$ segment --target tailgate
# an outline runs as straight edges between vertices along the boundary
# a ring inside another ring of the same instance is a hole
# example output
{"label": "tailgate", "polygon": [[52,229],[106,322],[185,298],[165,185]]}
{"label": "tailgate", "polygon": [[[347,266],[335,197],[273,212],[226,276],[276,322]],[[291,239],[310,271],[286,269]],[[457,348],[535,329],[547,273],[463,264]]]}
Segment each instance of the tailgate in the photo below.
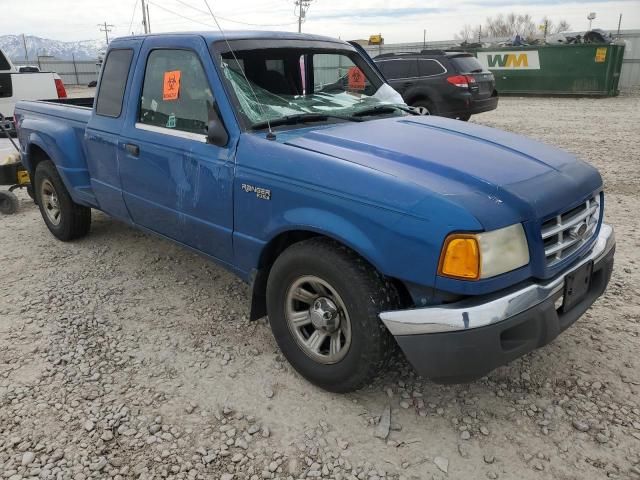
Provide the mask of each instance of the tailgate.
{"label": "tailgate", "polygon": [[475,83],[471,84],[471,90],[474,98],[483,99],[491,97],[495,88],[495,79],[492,73],[484,69],[482,65],[475,57],[470,54],[460,54],[449,57],[449,59],[456,68],[458,73],[466,75],[474,78]]}
{"label": "tailgate", "polygon": [[476,80],[477,89],[475,93],[476,93],[477,98],[482,99],[486,98],[491,97],[495,88],[495,80],[494,75],[490,72],[483,72],[481,73],[474,73],[470,75]]}

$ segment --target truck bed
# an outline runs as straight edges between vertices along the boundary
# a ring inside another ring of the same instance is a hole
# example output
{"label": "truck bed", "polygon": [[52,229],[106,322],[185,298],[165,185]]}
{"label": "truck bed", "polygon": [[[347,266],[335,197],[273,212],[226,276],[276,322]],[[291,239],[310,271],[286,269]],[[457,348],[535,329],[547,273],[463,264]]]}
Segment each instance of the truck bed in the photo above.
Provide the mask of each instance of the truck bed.
{"label": "truck bed", "polygon": [[22,123],[20,118],[26,118],[26,123],[35,122],[39,129],[30,147],[38,147],[47,152],[55,162],[59,173],[65,182],[74,201],[80,204],[95,207],[97,203],[92,191],[89,172],[85,154],[85,130],[92,114],[92,107],[93,99],[79,99],[58,99],[47,101],[21,101],[16,104],[15,115],[18,124]]}
{"label": "truck bed", "polygon": [[58,99],[34,101],[21,101],[16,104],[16,113],[23,111],[27,111],[33,114],[39,114],[47,118],[54,117],[75,122],[74,128],[81,128],[84,135],[84,128],[88,122],[91,116],[91,111],[93,104],[93,98],[75,98],[71,99]]}
{"label": "truck bed", "polygon": [[43,100],[44,102],[61,104],[62,105],[69,105],[73,106],[89,108],[93,108],[94,101],[94,97],[77,97],[73,98],[51,99]]}

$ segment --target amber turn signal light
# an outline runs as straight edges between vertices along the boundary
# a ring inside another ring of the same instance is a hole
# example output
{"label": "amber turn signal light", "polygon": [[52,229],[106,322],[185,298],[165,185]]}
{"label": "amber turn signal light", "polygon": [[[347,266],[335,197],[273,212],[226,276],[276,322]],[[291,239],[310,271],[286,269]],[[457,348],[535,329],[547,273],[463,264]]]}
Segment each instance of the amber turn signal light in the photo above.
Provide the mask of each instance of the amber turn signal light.
{"label": "amber turn signal light", "polygon": [[440,263],[438,271],[440,275],[454,278],[470,280],[477,280],[480,276],[480,252],[477,239],[472,235],[466,235],[455,234],[447,236],[440,258]]}

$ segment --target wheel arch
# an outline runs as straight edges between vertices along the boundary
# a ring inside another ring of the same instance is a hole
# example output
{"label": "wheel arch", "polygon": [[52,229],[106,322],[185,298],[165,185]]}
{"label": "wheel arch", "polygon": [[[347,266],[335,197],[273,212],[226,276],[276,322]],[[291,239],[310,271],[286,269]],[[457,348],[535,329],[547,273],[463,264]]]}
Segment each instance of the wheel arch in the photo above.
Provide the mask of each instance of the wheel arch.
{"label": "wheel arch", "polygon": [[435,89],[427,87],[422,87],[418,88],[414,88],[410,89],[405,93],[404,97],[407,104],[411,105],[417,101],[421,100],[425,100],[430,102],[435,108],[440,101],[441,96]]}
{"label": "wheel arch", "polygon": [[279,255],[292,245],[313,238],[321,238],[347,248],[362,258],[377,271],[391,282],[397,290],[402,302],[411,302],[411,297],[407,288],[402,281],[385,275],[367,255],[363,254],[361,250],[343,238],[311,227],[294,227],[279,233],[266,243],[260,254],[257,268],[252,271],[251,278],[251,303],[250,320],[256,320],[266,315],[266,289],[268,277],[272,267]]}
{"label": "wheel arch", "polygon": [[28,161],[29,165],[28,166],[29,172],[32,178],[34,178],[35,172],[38,165],[40,162],[53,159],[51,157],[42,146],[34,142],[30,142],[27,148]]}

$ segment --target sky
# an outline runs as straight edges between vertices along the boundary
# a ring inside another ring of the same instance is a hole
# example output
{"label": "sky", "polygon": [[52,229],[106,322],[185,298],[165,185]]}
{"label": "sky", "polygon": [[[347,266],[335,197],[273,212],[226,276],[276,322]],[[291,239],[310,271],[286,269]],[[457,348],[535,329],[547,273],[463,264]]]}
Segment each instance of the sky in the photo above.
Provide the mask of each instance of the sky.
{"label": "sky", "polygon": [[[613,29],[617,28],[619,14],[623,14],[622,29],[640,29],[640,0],[587,0],[575,1],[553,0],[434,0],[312,0],[302,32],[322,34],[347,40],[368,37],[373,34],[382,33],[386,43],[411,42],[422,42],[424,29],[428,40],[450,40],[465,24],[478,25],[488,17],[510,12],[529,13],[537,22],[546,15],[553,20],[566,19],[574,30],[579,31],[588,28],[587,14],[596,12],[593,28]],[[97,24],[105,21],[112,26],[111,37],[142,32],[141,0],[0,0],[0,35],[22,33],[65,41],[95,40],[104,37]],[[223,29],[297,30],[297,19],[294,13],[294,0],[208,0]],[[214,29],[214,24],[206,9],[205,0],[146,0],[149,4],[152,32]]]}

